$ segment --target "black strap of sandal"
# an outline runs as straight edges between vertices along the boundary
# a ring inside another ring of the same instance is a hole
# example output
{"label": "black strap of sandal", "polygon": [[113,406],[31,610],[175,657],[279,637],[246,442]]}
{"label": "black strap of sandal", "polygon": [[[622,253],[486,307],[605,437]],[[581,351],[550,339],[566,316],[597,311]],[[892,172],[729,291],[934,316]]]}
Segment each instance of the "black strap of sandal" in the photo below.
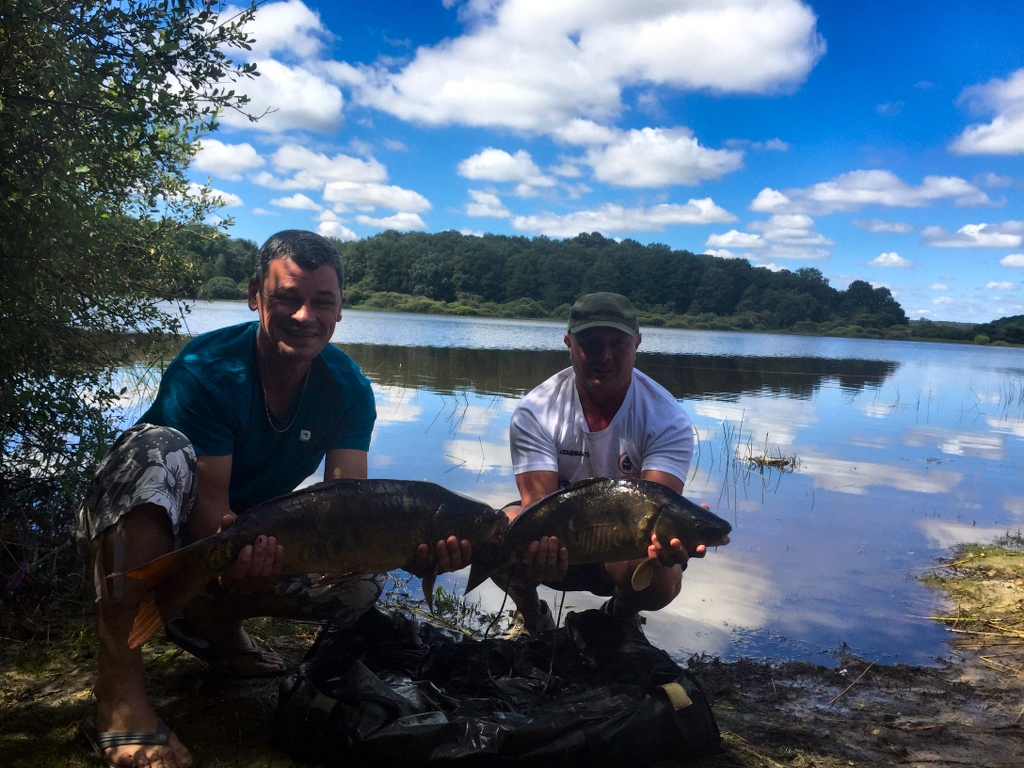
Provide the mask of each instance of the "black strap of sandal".
{"label": "black strap of sandal", "polygon": [[165,745],[169,743],[172,732],[162,720],[158,720],[157,731],[152,733],[140,732],[115,732],[95,733],[96,741],[101,749],[135,744],[146,745]]}

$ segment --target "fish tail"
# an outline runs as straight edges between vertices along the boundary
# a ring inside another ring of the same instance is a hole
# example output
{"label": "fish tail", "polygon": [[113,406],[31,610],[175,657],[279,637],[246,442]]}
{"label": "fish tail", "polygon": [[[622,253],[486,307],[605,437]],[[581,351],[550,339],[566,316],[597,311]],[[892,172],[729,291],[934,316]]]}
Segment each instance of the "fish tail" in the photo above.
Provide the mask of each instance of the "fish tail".
{"label": "fish tail", "polygon": [[126,574],[141,581],[149,588],[141,600],[134,624],[129,637],[129,647],[134,649],[143,644],[170,619],[179,614],[186,605],[215,574],[205,564],[207,547],[198,542],[187,547],[172,552]]}

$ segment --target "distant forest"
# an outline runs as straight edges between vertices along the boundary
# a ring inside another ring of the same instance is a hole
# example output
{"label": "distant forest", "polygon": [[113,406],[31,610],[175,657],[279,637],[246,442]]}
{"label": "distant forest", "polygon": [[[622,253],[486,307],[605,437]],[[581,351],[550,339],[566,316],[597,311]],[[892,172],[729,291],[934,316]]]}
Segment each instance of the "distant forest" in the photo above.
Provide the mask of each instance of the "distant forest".
{"label": "distant forest", "polygon": [[[727,259],[628,240],[618,242],[594,232],[563,240],[500,235],[468,236],[452,231],[431,234],[388,231],[356,242],[333,241],[342,256],[346,275],[345,304],[361,308],[444,314],[565,319],[573,302],[584,293],[611,290],[628,296],[639,311],[642,325],[700,329],[764,331],[898,339],[938,339],[990,344],[1024,344],[1024,315],[980,325],[909,320],[888,289],[856,279],[844,291],[833,288],[817,268],[773,271],[741,259]],[[195,233],[182,245],[193,257],[202,280],[189,288],[189,298],[243,299],[258,247],[254,241],[207,232]]]}

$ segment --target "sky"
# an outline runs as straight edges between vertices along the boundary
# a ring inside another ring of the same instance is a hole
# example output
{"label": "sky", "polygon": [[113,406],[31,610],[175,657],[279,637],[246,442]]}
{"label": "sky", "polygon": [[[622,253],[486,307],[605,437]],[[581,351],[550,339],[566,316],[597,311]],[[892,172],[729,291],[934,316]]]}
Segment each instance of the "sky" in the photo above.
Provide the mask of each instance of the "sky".
{"label": "sky", "polygon": [[1019,0],[806,2],[799,0],[400,0],[352,3],[287,0],[262,3],[248,29],[256,42],[232,58],[256,62],[260,77],[233,86],[250,97],[249,112],[264,115],[256,122],[230,111],[204,140],[189,170],[193,182],[210,185],[234,223],[229,234],[261,242],[279,229],[304,228],[349,241],[392,229],[571,238],[583,231],[748,261],[774,269],[818,268],[840,290],[856,278],[889,288],[911,318],[980,322],[1024,312],[1024,5]]}

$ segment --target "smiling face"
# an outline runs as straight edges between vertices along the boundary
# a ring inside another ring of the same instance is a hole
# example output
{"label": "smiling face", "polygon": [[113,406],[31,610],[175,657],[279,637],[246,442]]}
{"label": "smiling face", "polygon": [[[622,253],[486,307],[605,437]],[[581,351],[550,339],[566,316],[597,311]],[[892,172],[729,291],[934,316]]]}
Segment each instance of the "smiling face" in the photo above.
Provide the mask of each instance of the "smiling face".
{"label": "smiling face", "polygon": [[571,363],[575,373],[577,385],[597,403],[604,403],[623,397],[630,386],[637,349],[642,338],[639,333],[635,337],[614,328],[599,326],[589,328],[576,334],[565,334],[565,342],[569,350]]}
{"label": "smiling face", "polygon": [[342,300],[337,272],[331,266],[323,266],[313,270],[305,270],[288,257],[274,259],[270,262],[261,288],[251,279],[249,286],[249,308],[259,312],[260,323],[257,344],[261,352],[279,356],[284,361],[299,363],[312,361],[327,345],[341,316]]}

